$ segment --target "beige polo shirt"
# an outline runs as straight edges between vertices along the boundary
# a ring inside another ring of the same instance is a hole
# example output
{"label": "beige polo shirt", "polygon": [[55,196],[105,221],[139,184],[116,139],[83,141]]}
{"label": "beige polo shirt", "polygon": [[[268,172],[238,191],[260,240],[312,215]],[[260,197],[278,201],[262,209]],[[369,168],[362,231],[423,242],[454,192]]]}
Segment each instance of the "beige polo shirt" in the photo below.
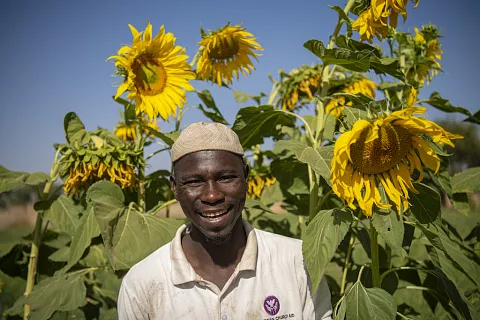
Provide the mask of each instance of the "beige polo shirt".
{"label": "beige polo shirt", "polygon": [[284,319],[294,320],[307,319],[332,319],[331,296],[325,279],[322,280],[314,297],[310,293],[310,281],[305,270],[301,248],[302,241],[255,229],[243,220],[247,238],[246,248],[240,262],[222,290],[212,283],[201,278],[187,261],[181,245],[181,238],[188,230],[186,224],[179,228],[174,239],[132,267],[122,281],[118,302],[119,320],[148,319],[244,320],[247,319],[271,320]]}

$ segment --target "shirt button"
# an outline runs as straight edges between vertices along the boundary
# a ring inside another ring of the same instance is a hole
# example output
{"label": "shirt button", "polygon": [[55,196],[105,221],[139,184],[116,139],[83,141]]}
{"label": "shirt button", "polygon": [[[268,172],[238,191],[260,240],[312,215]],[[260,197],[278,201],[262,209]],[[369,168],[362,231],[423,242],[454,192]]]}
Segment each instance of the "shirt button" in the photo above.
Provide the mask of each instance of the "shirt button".
{"label": "shirt button", "polygon": [[204,282],[199,282],[199,286],[204,287],[206,286],[206,283]]}
{"label": "shirt button", "polygon": [[228,316],[225,314],[224,314],[221,316],[221,320],[228,320]]}

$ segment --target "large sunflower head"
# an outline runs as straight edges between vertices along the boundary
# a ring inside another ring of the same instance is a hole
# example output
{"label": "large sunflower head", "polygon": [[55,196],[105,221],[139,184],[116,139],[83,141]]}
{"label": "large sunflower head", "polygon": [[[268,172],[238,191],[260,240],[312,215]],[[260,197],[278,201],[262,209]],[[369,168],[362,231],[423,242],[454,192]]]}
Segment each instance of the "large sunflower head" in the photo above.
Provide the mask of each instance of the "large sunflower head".
{"label": "large sunflower head", "polygon": [[[366,78],[361,77],[359,80],[355,80],[351,82],[346,86],[342,89],[336,92],[341,93],[357,94],[361,93],[371,98],[375,98],[375,90],[378,86],[376,83]],[[344,108],[344,105],[351,106],[353,102],[347,102],[345,105],[345,97],[340,95],[336,95],[334,99],[329,101],[325,107],[325,112],[330,113],[336,117],[336,119],[340,117]]]}
{"label": "large sunflower head", "polygon": [[133,38],[132,44],[121,47],[116,56],[112,56],[107,59],[114,59],[118,74],[124,77],[124,83],[119,86],[115,99],[128,90],[128,98],[136,101],[136,114],[143,112],[152,120],[160,116],[166,120],[171,114],[176,115],[176,107],[182,107],[186,102],[186,91],[194,91],[188,80],[193,80],[195,76],[188,62],[188,57],[185,53],[185,49],[179,46],[175,46],[176,39],[172,33],[166,33],[162,25],[158,34],[152,39],[152,26],[149,22],[144,32],[138,32],[135,27],[129,25]]}
{"label": "large sunflower head", "polygon": [[[433,143],[453,145],[451,139],[459,139],[463,137],[448,132],[432,121],[414,116],[414,114],[423,114],[427,109],[418,107],[410,107],[373,121],[359,120],[354,124],[352,129],[341,135],[335,145],[330,177],[333,191],[353,209],[358,205],[366,216],[372,216],[374,205],[381,209],[387,209],[394,205],[394,209],[399,215],[409,207],[409,191],[417,192],[412,182],[422,182],[423,176],[423,168],[426,167],[437,173],[440,166],[439,158],[426,139],[430,139]],[[414,181],[411,177],[414,171],[418,171],[418,178]]]}
{"label": "large sunflower head", "polygon": [[279,98],[276,104],[284,110],[288,110],[292,111],[298,107],[301,103],[312,101],[313,97],[318,91],[321,86],[321,77],[322,65],[316,65],[312,66],[304,65],[299,68],[291,71],[288,74],[284,72],[280,72],[280,80],[278,83],[278,90]]}
{"label": "large sunflower head", "polygon": [[261,55],[254,51],[260,51],[264,49],[256,42],[256,38],[244,28],[241,28],[241,24],[235,26],[227,25],[215,31],[212,31],[207,34],[202,34],[202,40],[198,43],[200,47],[197,54],[196,65],[196,71],[198,78],[216,83],[220,86],[223,82],[228,85],[232,83],[234,74],[238,80],[240,71],[244,76],[248,76],[254,68],[251,58],[256,58]]}

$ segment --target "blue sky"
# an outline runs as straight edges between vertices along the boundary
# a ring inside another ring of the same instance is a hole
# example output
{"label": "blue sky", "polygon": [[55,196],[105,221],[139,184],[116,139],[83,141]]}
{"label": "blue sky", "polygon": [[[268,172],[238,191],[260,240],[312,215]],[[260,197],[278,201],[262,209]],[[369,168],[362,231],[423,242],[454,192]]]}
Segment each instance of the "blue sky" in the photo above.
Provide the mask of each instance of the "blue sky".
{"label": "blue sky", "polygon": [[[54,155],[53,142],[64,143],[63,118],[68,111],[76,112],[90,131],[100,126],[112,130],[119,118],[119,105],[111,100],[121,79],[112,76],[114,69],[113,64],[105,61],[108,56],[115,54],[120,45],[132,42],[127,23],[134,24],[140,31],[145,28],[147,20],[151,21],[155,35],[161,25],[176,36],[178,45],[186,47],[188,56],[193,57],[200,37],[199,26],[209,29],[215,29],[230,21],[235,24],[242,22],[265,49],[254,73],[248,78],[242,78],[233,85],[233,89],[252,94],[269,93],[271,86],[267,73],[276,76],[279,68],[287,71],[300,65],[320,62],[317,58],[303,47],[304,42],[313,38],[327,42],[337,18],[336,13],[327,4],[343,6],[345,1],[298,0],[294,1],[249,1],[213,0],[195,1],[191,0],[163,1],[50,1],[1,1],[0,8],[0,25],[3,32],[0,54],[0,151],[0,164],[12,170],[48,172]],[[413,32],[413,27],[428,23],[437,24],[444,38],[441,42],[445,52],[441,67],[446,71],[434,79],[430,86],[422,91],[421,97],[426,97],[433,91],[438,91],[454,103],[475,112],[479,109],[477,92],[479,68],[477,52],[478,13],[480,8],[478,1],[421,0],[418,8],[408,7],[409,16],[405,24],[399,22],[399,30]],[[227,120],[232,123],[241,104],[236,103],[230,90],[195,82],[197,90],[210,89],[217,103]],[[196,110],[189,109],[185,114],[183,125],[206,119]],[[150,170],[170,167],[166,154],[150,161]],[[437,119],[447,115],[437,111],[429,111],[428,118]],[[172,125],[159,122],[162,131],[171,131]],[[197,105],[198,101],[195,96],[189,95],[189,105]]]}

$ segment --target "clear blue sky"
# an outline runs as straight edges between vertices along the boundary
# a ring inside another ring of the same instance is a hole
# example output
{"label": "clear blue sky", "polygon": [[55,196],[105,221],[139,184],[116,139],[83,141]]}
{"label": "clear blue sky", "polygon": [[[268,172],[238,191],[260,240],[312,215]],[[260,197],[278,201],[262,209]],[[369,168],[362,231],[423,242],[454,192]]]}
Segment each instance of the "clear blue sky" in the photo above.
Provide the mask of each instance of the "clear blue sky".
{"label": "clear blue sky", "polygon": [[[269,72],[276,76],[279,67],[287,71],[300,65],[315,63],[319,60],[303,47],[304,42],[313,38],[326,42],[338,17],[327,5],[344,5],[344,1],[299,0],[295,1],[246,0],[242,1],[223,0],[129,1],[61,1],[5,0],[0,3],[0,26],[3,31],[0,55],[0,106],[0,164],[12,170],[48,172],[54,154],[52,143],[64,143],[63,118],[66,112],[75,111],[90,131],[99,126],[112,129],[118,120],[118,104],[111,100],[121,79],[112,76],[114,69],[113,64],[104,60],[116,52],[120,46],[131,42],[131,34],[126,24],[130,23],[143,31],[149,19],[155,32],[164,24],[167,32],[173,32],[177,38],[177,44],[186,47],[190,58],[194,55],[200,38],[199,25],[212,30],[230,21],[234,23],[244,22],[244,26],[255,35],[265,50],[255,72],[248,78],[242,78],[233,85],[233,89],[252,94],[270,91]],[[417,10],[409,3],[409,15],[406,23],[399,22],[399,30],[413,31],[413,27],[431,22],[438,25],[444,37],[441,41],[445,52],[442,64],[445,73],[438,75],[420,97],[426,97],[434,89],[454,103],[475,112],[479,109],[478,98],[478,14],[480,8],[479,1],[421,0]],[[196,89],[210,89],[227,120],[231,123],[241,105],[236,103],[230,90],[195,82]],[[151,162],[150,170],[169,167],[168,156],[160,156]],[[183,124],[206,119],[196,110],[188,110]],[[436,119],[444,117],[444,113],[431,111],[428,118]],[[172,125],[159,122],[162,131],[171,131]],[[195,96],[189,95],[189,105],[199,104]]]}

